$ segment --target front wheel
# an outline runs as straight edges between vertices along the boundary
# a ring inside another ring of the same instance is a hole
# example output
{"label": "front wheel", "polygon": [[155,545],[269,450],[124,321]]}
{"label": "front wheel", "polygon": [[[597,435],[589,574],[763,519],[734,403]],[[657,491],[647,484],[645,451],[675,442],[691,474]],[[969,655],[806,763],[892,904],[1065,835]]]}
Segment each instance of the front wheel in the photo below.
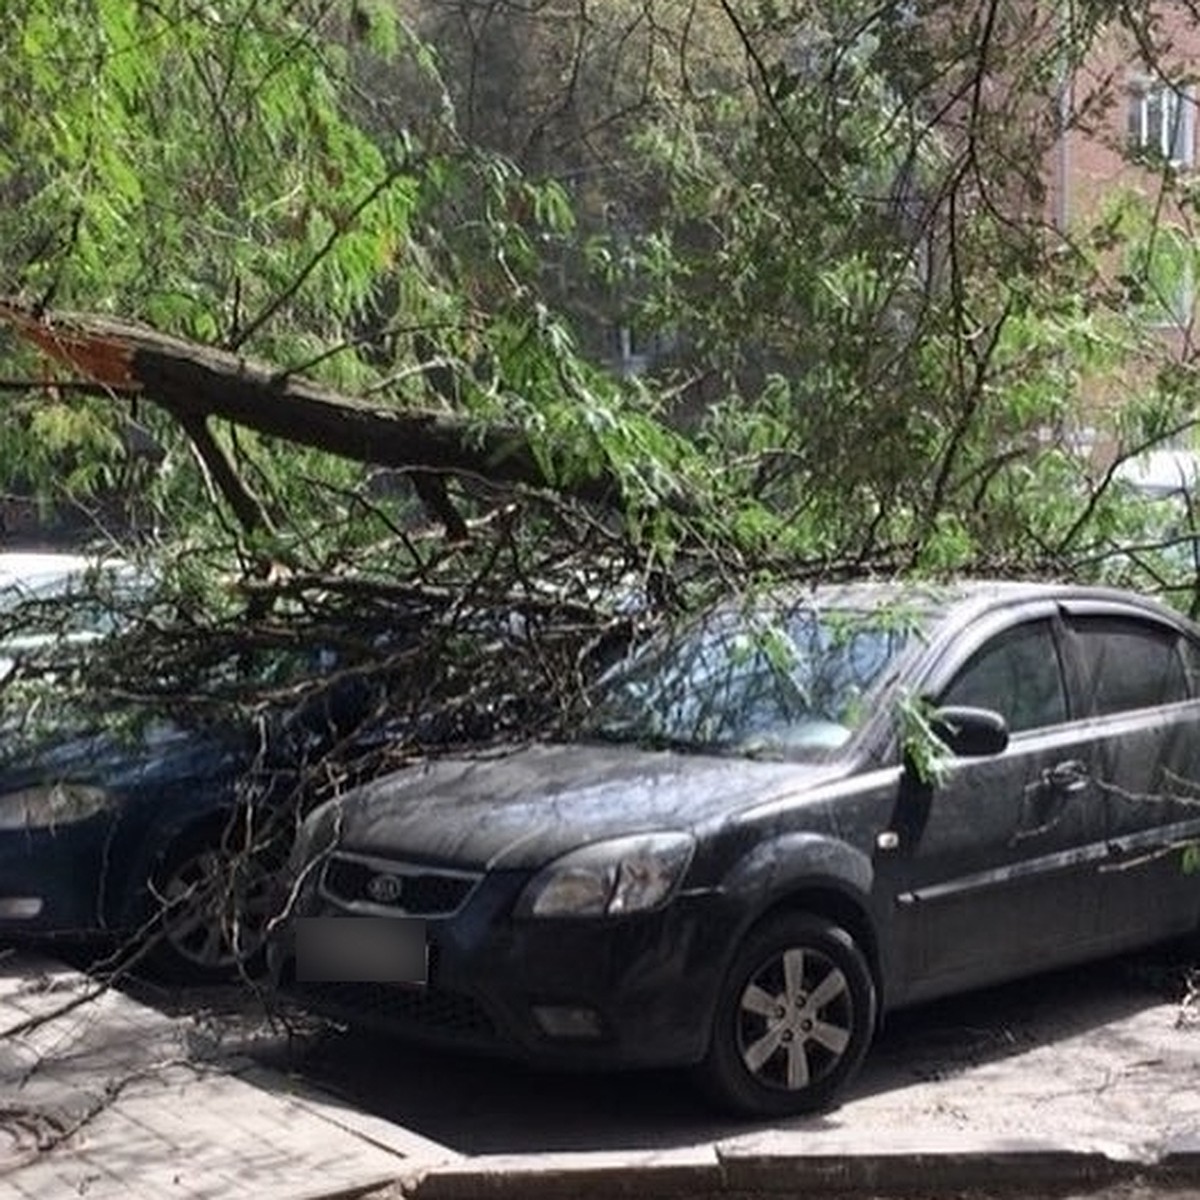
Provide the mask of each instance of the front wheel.
{"label": "front wheel", "polygon": [[747,1116],[778,1116],[810,1112],[828,1107],[859,1067],[874,1033],[876,1014],[876,990],[867,960],[851,935],[830,920],[801,913],[782,913],[768,919],[752,931],[734,958],[719,998],[709,1051],[700,1068],[701,1082],[719,1106]]}
{"label": "front wheel", "polygon": [[160,975],[182,982],[206,983],[226,981],[245,971],[257,972],[269,920],[274,912],[274,858],[261,853],[233,850],[216,836],[195,838],[178,845],[161,865],[153,890],[160,906],[158,927],[150,954],[150,962]]}

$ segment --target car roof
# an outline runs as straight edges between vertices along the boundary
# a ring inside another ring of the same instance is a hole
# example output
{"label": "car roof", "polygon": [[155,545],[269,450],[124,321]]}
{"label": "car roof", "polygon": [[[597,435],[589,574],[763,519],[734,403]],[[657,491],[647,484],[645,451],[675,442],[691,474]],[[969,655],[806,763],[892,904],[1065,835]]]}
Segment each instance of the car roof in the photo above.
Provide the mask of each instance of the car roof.
{"label": "car roof", "polygon": [[1183,614],[1154,598],[1112,587],[1039,580],[1029,581],[981,578],[965,578],[946,582],[896,579],[823,584],[795,594],[797,602],[810,601],[815,607],[861,611],[869,611],[894,605],[915,610],[929,616],[949,616],[953,610],[960,619],[968,620],[973,614],[1041,601],[1091,608],[1117,606],[1140,610],[1196,632],[1196,626]]}
{"label": "car roof", "polygon": [[34,586],[86,571],[95,561],[82,555],[63,552],[36,552],[2,551],[0,555],[0,587],[16,585]]}
{"label": "car roof", "polygon": [[136,573],[129,563],[118,557],[103,557],[67,552],[45,551],[0,551],[0,605],[6,605],[26,599],[67,596],[92,579],[95,572],[102,572],[104,578],[123,583],[135,578]]}
{"label": "car roof", "polygon": [[1187,493],[1200,481],[1200,458],[1193,451],[1175,448],[1159,448],[1122,462],[1113,470],[1114,478],[1128,484],[1130,488],[1146,497],[1154,498]]}

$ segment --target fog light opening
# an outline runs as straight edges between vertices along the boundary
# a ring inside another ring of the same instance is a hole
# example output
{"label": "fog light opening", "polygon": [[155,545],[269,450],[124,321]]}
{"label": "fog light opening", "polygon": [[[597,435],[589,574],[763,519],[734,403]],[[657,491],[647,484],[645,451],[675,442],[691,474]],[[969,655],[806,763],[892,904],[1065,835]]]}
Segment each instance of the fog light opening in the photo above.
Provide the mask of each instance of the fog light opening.
{"label": "fog light opening", "polygon": [[601,1038],[603,1032],[600,1016],[595,1010],[581,1006],[547,1005],[535,1005],[532,1009],[534,1018],[544,1034],[551,1038],[581,1040],[595,1040]]}
{"label": "fog light opening", "polygon": [[31,920],[37,918],[42,912],[44,906],[42,897],[33,896],[31,897],[0,897],[0,919],[7,920]]}

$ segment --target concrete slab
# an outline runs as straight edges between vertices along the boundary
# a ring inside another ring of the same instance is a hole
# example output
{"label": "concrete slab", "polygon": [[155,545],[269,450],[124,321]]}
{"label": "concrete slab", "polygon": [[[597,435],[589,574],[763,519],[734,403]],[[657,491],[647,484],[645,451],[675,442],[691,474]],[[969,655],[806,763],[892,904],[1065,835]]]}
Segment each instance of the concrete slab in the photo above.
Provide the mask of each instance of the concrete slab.
{"label": "concrete slab", "polygon": [[114,991],[98,993],[89,979],[60,966],[14,959],[0,966],[0,1197],[76,1200],[80,1196],[215,1198],[253,1197],[257,1200],[301,1200],[360,1195],[458,1157],[453,1152],[386,1122],[356,1112],[297,1083],[238,1059],[196,1060],[185,1025]]}
{"label": "concrete slab", "polygon": [[425,1200],[483,1200],[487,1197],[536,1197],[540,1200],[580,1200],[585,1197],[619,1197],[623,1200],[689,1200],[722,1193],[725,1181],[714,1147],[658,1152],[624,1152],[550,1153],[542,1155],[484,1155],[445,1164],[406,1183],[398,1192]]}
{"label": "concrete slab", "polygon": [[[337,1099],[293,1075],[246,1059],[237,1037],[228,1046],[195,1023],[111,992],[99,994],[85,977],[51,963],[0,962],[0,1200],[114,1197],[260,1197],[297,1200],[368,1195],[408,1200],[602,1200],[710,1200],[803,1194],[1001,1191],[1029,1194],[1151,1181],[1169,1188],[1200,1189],[1200,1030],[1175,1003],[1117,981],[1106,991],[1103,972],[1077,981],[1048,978],[1014,991],[966,998],[957,1008],[934,1009],[888,1028],[846,1101],[831,1113],[754,1128],[720,1123],[678,1107],[677,1079],[662,1103],[642,1096],[647,1080],[577,1078],[530,1075],[523,1083],[489,1064],[403,1055],[402,1048],[370,1042],[365,1067],[396,1106],[371,1116],[348,1076]],[[458,1124],[483,1121],[489,1111],[494,1129],[484,1143],[519,1147],[513,1152],[458,1152],[439,1141]],[[565,1149],[587,1112],[593,1132],[584,1149]],[[606,1131],[604,1106],[620,1100],[628,1112]]]}

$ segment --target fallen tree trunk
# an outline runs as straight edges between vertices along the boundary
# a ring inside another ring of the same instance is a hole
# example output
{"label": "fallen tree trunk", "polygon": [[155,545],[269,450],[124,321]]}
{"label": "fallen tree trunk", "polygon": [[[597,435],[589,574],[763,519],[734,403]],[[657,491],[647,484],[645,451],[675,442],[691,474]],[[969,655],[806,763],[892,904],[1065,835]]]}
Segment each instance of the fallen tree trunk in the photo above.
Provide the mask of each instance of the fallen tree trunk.
{"label": "fallen tree trunk", "polygon": [[18,302],[0,300],[0,318],[50,357],[73,370],[102,393],[143,397],[173,415],[186,428],[209,418],[222,419],[254,431],[367,464],[475,477],[494,484],[549,487],[580,499],[609,504],[620,504],[620,487],[609,474],[562,482],[547,477],[521,430],[500,425],[484,427],[447,411],[393,409],[336,393],[303,378],[229,352],[175,338],[138,325],[92,314],[36,315]]}

